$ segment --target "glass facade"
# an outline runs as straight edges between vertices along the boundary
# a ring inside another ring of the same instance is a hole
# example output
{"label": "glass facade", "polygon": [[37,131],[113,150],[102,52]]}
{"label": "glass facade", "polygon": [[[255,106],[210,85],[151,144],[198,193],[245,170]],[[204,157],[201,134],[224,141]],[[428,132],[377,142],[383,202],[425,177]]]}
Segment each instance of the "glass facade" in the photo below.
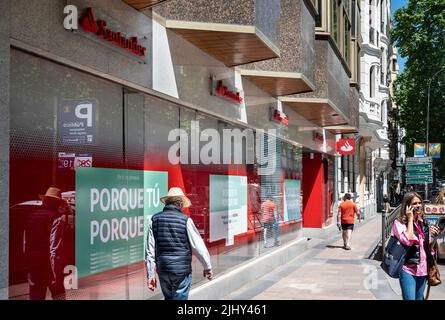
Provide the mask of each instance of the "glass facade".
{"label": "glass facade", "polygon": [[[29,299],[28,273],[30,269],[30,246],[26,239],[40,239],[46,236],[31,234],[29,214],[41,206],[40,196],[50,187],[58,187],[72,206],[64,215],[65,222],[61,244],[62,273],[69,281],[66,293],[66,299],[132,299],[161,298],[160,291],[150,292],[146,287],[143,257],[146,217],[163,209],[158,197],[165,195],[169,187],[180,186],[193,204],[185,213],[191,217],[209,249],[215,274],[221,274],[284,243],[294,240],[302,226],[302,152],[300,147],[247,128],[238,127],[225,121],[159,98],[131,90],[125,87],[17,50],[12,50],[11,62],[10,227],[10,283],[9,294],[11,299]],[[193,259],[193,283],[202,281],[202,267],[197,259]],[[269,197],[273,203],[278,215],[272,222],[266,218],[268,206],[264,204]],[[272,161],[274,170],[265,175],[260,173],[261,167],[270,166]],[[236,135],[238,131],[245,134],[243,139]]]}

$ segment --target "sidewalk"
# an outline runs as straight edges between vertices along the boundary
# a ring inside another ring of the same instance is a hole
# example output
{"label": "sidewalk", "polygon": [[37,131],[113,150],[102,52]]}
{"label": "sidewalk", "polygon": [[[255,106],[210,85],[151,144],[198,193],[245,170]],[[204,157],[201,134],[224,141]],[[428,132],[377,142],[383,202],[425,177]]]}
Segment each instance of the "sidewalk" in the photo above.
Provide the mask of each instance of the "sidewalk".
{"label": "sidewalk", "polygon": [[[266,275],[223,298],[229,300],[253,299],[268,300],[301,299],[334,300],[386,300],[390,299],[401,300],[401,295],[398,280],[389,278],[379,267],[380,261],[367,259],[377,244],[381,233],[381,215],[377,214],[361,223],[356,223],[351,242],[352,250],[347,251],[342,248],[343,244],[340,232],[326,240],[310,239],[310,248],[287,264],[273,270]],[[432,288],[431,296],[433,300],[436,288]]]}

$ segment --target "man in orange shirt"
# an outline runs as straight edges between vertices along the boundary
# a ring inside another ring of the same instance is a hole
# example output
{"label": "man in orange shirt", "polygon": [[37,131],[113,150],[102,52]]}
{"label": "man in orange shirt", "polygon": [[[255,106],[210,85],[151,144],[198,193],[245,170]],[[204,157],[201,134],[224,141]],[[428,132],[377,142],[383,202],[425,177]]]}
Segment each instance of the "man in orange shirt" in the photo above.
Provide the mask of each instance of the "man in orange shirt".
{"label": "man in orange shirt", "polygon": [[343,198],[343,202],[340,205],[338,211],[337,224],[341,223],[342,235],[344,243],[344,250],[351,250],[350,244],[352,232],[354,227],[354,215],[357,215],[358,219],[360,219],[359,211],[355,203],[351,199],[351,195],[348,193],[346,193]]}

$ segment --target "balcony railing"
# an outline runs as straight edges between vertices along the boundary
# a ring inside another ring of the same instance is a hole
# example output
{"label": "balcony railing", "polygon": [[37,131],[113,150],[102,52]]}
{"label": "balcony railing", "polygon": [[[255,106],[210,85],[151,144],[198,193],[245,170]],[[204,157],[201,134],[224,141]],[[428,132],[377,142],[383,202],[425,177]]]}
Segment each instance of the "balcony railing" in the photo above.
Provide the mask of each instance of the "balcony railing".
{"label": "balcony railing", "polygon": [[382,121],[382,117],[381,106],[377,103],[371,102],[366,100],[364,104],[360,104],[360,112],[363,112],[367,114],[368,119],[375,121],[383,122]]}

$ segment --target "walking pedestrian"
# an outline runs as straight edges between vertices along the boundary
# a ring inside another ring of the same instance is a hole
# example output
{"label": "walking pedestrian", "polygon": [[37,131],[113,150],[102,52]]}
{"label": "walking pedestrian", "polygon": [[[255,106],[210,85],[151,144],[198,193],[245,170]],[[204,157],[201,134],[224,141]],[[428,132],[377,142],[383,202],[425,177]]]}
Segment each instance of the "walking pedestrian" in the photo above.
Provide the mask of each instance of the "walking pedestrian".
{"label": "walking pedestrian", "polygon": [[359,211],[355,203],[351,199],[351,195],[348,193],[346,193],[343,198],[343,202],[340,205],[338,209],[337,224],[339,225],[341,222],[342,236],[344,244],[343,248],[346,250],[351,250],[350,241],[351,243],[352,232],[354,228],[354,216],[356,215],[359,220],[360,218]]}
{"label": "walking pedestrian", "polygon": [[434,254],[434,248],[433,250],[434,241],[430,241],[430,232],[433,240],[439,234],[440,230],[435,226],[429,227],[427,222],[424,219],[422,200],[421,196],[415,192],[409,192],[404,195],[402,202],[400,214],[394,222],[392,230],[392,234],[403,244],[410,247],[407,252],[404,264],[400,272],[399,281],[401,287],[403,300],[423,300],[427,277],[428,261],[432,261]]}
{"label": "walking pedestrian", "polygon": [[64,300],[65,296],[63,266],[63,242],[64,234],[67,223],[67,215],[70,209],[67,201],[61,197],[61,190],[54,187],[50,187],[45,194],[39,196],[42,201],[42,206],[29,213],[25,226],[25,236],[26,238],[25,249],[28,271],[29,294],[30,300],[42,300],[46,299],[47,288],[49,289],[54,300]]}
{"label": "walking pedestrian", "polygon": [[390,211],[390,207],[388,195],[387,197],[386,193],[383,197],[383,202],[385,213],[388,213]]}
{"label": "walking pedestrian", "polygon": [[213,273],[209,253],[201,236],[195,226],[193,220],[184,214],[182,210],[184,208],[190,207],[191,203],[180,188],[172,187],[169,191],[167,196],[160,199],[165,205],[163,211],[159,212],[148,219],[148,231],[146,248],[147,285],[149,290],[153,291],[157,286],[155,271],[157,272],[162,292],[166,300],[188,300],[189,293],[192,281],[192,248],[198,259],[204,267],[203,276],[211,280],[213,277]]}
{"label": "walking pedestrian", "polygon": [[445,204],[445,189],[441,189],[436,197],[435,202],[437,204]]}

